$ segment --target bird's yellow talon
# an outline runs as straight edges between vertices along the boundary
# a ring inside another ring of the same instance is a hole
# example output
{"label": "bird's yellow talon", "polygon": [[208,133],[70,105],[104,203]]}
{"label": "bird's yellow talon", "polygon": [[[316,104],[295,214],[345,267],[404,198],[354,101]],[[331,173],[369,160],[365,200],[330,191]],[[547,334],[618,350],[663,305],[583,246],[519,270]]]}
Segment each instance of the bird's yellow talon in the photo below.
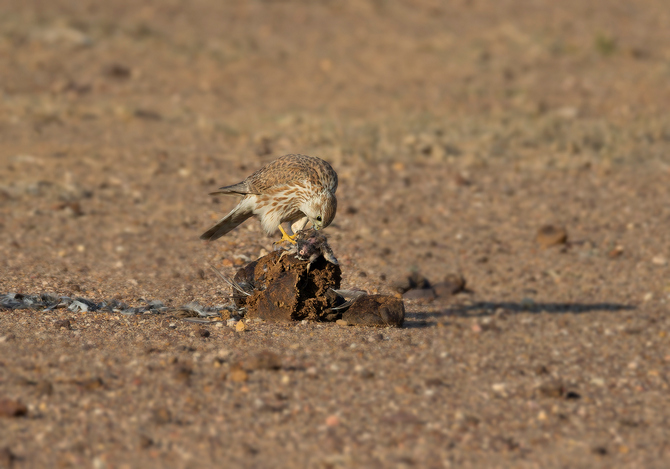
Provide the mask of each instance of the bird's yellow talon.
{"label": "bird's yellow talon", "polygon": [[297,238],[297,233],[290,236],[288,235],[281,225],[278,226],[280,227],[278,227],[282,234],[282,238],[276,243],[282,243],[280,242],[286,241],[290,242],[292,244],[298,244],[295,240],[296,236]]}

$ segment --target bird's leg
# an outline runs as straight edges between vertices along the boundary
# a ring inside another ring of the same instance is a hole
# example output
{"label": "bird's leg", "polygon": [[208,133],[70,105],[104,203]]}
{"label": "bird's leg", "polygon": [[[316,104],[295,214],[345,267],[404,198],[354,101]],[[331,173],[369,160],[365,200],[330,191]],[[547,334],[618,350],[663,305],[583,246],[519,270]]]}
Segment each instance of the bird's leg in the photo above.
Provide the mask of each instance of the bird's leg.
{"label": "bird's leg", "polygon": [[308,224],[309,220],[307,217],[303,217],[303,218],[299,220],[291,225],[291,229],[293,233],[297,233],[304,230]]}
{"label": "bird's leg", "polygon": [[292,244],[298,244],[295,240],[297,233],[292,235],[288,235],[284,229],[280,224],[278,227],[282,234],[282,238],[276,243],[282,243],[280,242],[286,241],[290,242]]}

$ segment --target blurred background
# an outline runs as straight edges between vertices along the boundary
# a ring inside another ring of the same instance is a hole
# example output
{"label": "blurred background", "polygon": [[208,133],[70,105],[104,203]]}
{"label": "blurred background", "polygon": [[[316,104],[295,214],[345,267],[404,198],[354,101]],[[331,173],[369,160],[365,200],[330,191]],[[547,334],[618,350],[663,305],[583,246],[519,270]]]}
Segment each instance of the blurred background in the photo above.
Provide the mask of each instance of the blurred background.
{"label": "blurred background", "polygon": [[[365,225],[384,224],[391,238],[405,237],[410,229],[392,221],[399,211],[425,222],[436,214],[427,207],[445,197],[437,188],[444,184],[467,188],[477,171],[489,171],[488,190],[504,170],[597,168],[648,166],[666,172],[670,139],[670,10],[664,0],[620,1],[481,0],[231,1],[174,1],[4,0],[0,6],[0,260],[7,275],[2,289],[63,287],[61,282],[85,289],[103,280],[137,293],[206,278],[204,259],[226,268],[258,254],[268,243],[255,224],[212,247],[202,247],[197,236],[232,207],[233,201],[212,199],[206,194],[219,186],[237,182],[268,161],[289,151],[312,154],[331,161],[341,175],[339,226],[364,237],[371,234]],[[431,179],[432,191],[414,196],[400,190],[425,179]],[[362,196],[375,201],[368,212]],[[401,196],[406,206],[391,205]]]}

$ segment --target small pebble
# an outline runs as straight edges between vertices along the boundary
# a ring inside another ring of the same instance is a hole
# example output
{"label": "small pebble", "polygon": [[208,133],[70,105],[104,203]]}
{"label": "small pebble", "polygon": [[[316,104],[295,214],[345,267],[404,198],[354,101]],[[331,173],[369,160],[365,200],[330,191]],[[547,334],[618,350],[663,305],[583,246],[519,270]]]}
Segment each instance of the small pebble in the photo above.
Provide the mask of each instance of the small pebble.
{"label": "small pebble", "polygon": [[52,394],[53,392],[53,386],[51,382],[44,380],[39,382],[38,382],[35,389],[37,394],[41,396],[47,396]]}
{"label": "small pebble", "polygon": [[546,248],[551,246],[565,244],[568,238],[568,233],[564,228],[552,225],[543,225],[538,231],[536,237],[536,241],[541,247]]}
{"label": "small pebble", "polygon": [[340,421],[340,419],[335,415],[331,415],[326,418],[326,422],[325,422],[327,426],[332,427],[339,425]]}
{"label": "small pebble", "polygon": [[425,302],[429,302],[434,300],[436,296],[434,291],[431,287],[426,289],[413,289],[406,291],[403,295],[403,299],[407,300]]}
{"label": "small pebble", "polygon": [[159,425],[163,425],[172,422],[172,417],[171,413],[168,408],[163,407],[159,407],[161,408],[154,409],[152,413],[152,418],[153,422]]}
{"label": "small pebble", "polygon": [[198,335],[201,337],[206,338],[210,337],[210,331],[206,329],[202,328],[201,327],[198,331]]}
{"label": "small pebble", "polygon": [[375,333],[375,334],[370,335],[367,340],[370,342],[376,342],[383,341],[384,337],[383,334],[379,333]]}
{"label": "small pebble", "polygon": [[448,297],[464,291],[465,290],[466,282],[465,278],[461,274],[451,273],[453,274],[448,274],[442,282],[436,283],[433,287],[434,294],[438,297]]}
{"label": "small pebble", "polygon": [[18,417],[26,415],[28,410],[26,406],[17,400],[2,398],[0,401],[0,417]]}
{"label": "small pebble", "polygon": [[176,368],[174,376],[176,381],[183,383],[188,383],[193,373],[193,371],[189,366],[185,365],[181,365]]}
{"label": "small pebble", "polygon": [[616,247],[611,250],[608,254],[608,257],[613,259],[619,257],[623,254],[624,250],[623,246],[617,245]]}
{"label": "small pebble", "polygon": [[663,266],[667,265],[668,261],[667,260],[664,256],[660,255],[659,255],[652,257],[652,262],[654,265]]}
{"label": "small pebble", "polygon": [[95,377],[79,381],[76,383],[80,388],[84,390],[91,391],[98,390],[103,388],[104,384],[103,380],[99,377]]}
{"label": "small pebble", "polygon": [[70,320],[66,319],[63,320],[55,321],[54,325],[56,329],[59,329],[63,328],[69,330],[71,330],[71,325]]}
{"label": "small pebble", "polygon": [[417,289],[428,289],[431,287],[430,283],[426,277],[417,272],[413,272],[404,278],[400,280],[396,281],[392,283],[391,288],[397,292],[402,294],[410,290]]}
{"label": "small pebble", "polygon": [[257,370],[261,369],[274,370],[278,370],[282,368],[282,360],[280,356],[273,352],[266,350],[264,350],[249,358],[243,363],[243,367],[247,370]]}
{"label": "small pebble", "polygon": [[231,367],[229,375],[231,381],[236,382],[246,382],[248,379],[248,373],[242,368],[238,365]]}
{"label": "small pebble", "polygon": [[147,436],[145,435],[140,435],[139,438],[139,446],[141,449],[145,449],[153,445],[153,440]]}

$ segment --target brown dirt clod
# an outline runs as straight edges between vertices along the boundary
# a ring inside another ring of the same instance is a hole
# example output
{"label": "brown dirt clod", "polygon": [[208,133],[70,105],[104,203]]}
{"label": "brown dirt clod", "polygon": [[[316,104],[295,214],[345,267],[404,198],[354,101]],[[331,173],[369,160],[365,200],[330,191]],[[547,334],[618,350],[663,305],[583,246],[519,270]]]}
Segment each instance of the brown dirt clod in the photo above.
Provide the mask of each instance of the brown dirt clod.
{"label": "brown dirt clod", "polygon": [[343,320],[352,325],[381,326],[391,326],[402,327],[405,315],[405,310],[403,301],[395,297],[380,295],[366,295],[355,300],[349,308],[343,315]]}
{"label": "brown dirt clod", "polygon": [[536,240],[541,247],[546,248],[557,245],[566,244],[568,237],[568,233],[564,228],[552,225],[544,225],[537,231]]}
{"label": "brown dirt clod", "polygon": [[18,417],[26,415],[28,411],[27,407],[23,404],[20,401],[6,398],[2,398],[0,401],[0,417]]}
{"label": "brown dirt clod", "polygon": [[277,250],[239,269],[233,280],[252,294],[246,297],[239,293],[233,293],[237,306],[247,306],[246,318],[259,318],[272,322],[286,322],[307,319],[320,321],[326,319],[337,300],[337,296],[330,290],[339,288],[341,280],[341,270],[339,266],[331,263],[320,257],[311,264],[307,261],[297,259],[292,255],[283,255]]}

